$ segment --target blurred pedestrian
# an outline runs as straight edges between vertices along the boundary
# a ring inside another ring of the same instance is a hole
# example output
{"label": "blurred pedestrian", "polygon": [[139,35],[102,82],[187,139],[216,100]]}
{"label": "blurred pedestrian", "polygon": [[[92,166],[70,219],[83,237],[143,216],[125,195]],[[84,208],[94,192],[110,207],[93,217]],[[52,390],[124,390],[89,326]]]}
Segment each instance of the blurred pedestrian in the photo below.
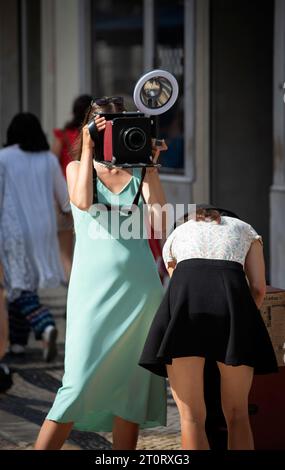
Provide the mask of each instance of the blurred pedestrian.
{"label": "blurred pedestrian", "polygon": [[222,406],[228,430],[228,449],[249,450],[254,448],[254,444],[248,416],[248,398],[254,373],[270,373],[278,370],[273,348],[263,320],[258,310],[262,304],[266,290],[265,271],[261,236],[248,224],[235,217],[222,215],[222,211],[208,206],[202,206],[197,209],[196,218],[191,218],[172,232],[163,248],[163,257],[171,278],[168,289],[151,326],[140,361],[140,365],[160,376],[168,376],[173,395],[180,414],[182,437],[182,448],[189,450],[207,450],[209,445],[205,431],[206,408],[205,410],[203,372],[206,359],[217,362],[221,378],[221,396]]}
{"label": "blurred pedestrian", "polygon": [[[8,322],[5,299],[3,281],[3,273],[1,265],[0,267],[0,361],[1,361],[7,350],[8,342]],[[0,393],[7,391],[13,384],[12,379],[12,375],[7,365],[0,362]],[[1,198],[1,192],[0,194],[0,200]],[[1,208],[1,202],[0,205]]]}
{"label": "blurred pedestrian", "polygon": [[[136,448],[139,427],[153,427],[165,424],[166,406],[165,381],[140,368],[137,363],[150,323],[162,297],[163,290],[148,241],[143,235],[145,231],[143,203],[143,195],[157,227],[161,225],[161,212],[155,208],[166,204],[157,169],[153,168],[147,169],[145,176],[140,168],[131,169],[108,167],[93,160],[93,144],[87,125],[82,128],[82,150],[79,161],[71,162],[68,167],[67,177],[76,233],[76,245],[68,294],[66,347],[65,354],[65,370],[62,387],[58,391],[54,403],[42,427],[35,446],[37,450],[60,449],[73,427],[80,430],[113,431],[113,449],[128,450]],[[107,113],[122,112],[125,106],[120,96],[96,100],[89,108],[85,122],[89,122],[98,112]],[[98,202],[116,213],[119,231],[118,236],[112,236],[112,217],[103,220],[97,219],[92,211]],[[137,205],[136,218],[139,237],[124,237],[120,231],[128,222],[134,223],[131,210],[123,211],[125,205]],[[98,131],[104,130],[106,123],[105,118],[97,116],[95,120]],[[93,237],[90,231],[97,223],[99,227],[98,236]],[[157,150],[153,149],[154,157],[158,157]]]}
{"label": "blurred pedestrian", "polygon": [[66,184],[56,157],[50,152],[47,140],[38,119],[32,113],[20,113],[14,117],[8,128],[7,135],[7,146],[0,151],[0,187],[2,195],[1,201],[0,236],[0,259],[3,266],[4,276],[4,285],[7,293],[9,322],[10,350],[15,354],[24,352],[28,339],[30,329],[33,329],[37,340],[43,340],[43,352],[45,361],[52,360],[56,354],[56,342],[57,332],[54,319],[49,309],[40,303],[38,292],[39,288],[55,287],[62,281],[66,281],[60,260],[56,226],[56,221],[54,205],[55,196],[64,214],[70,214],[70,207]]}
{"label": "blurred pedestrian", "polygon": [[1,281],[0,286],[0,360],[5,354],[7,350],[8,346],[8,320],[5,303],[4,287]]}
{"label": "blurred pedestrian", "polygon": [[[5,298],[5,294],[3,280],[3,270],[1,264],[0,267],[0,361],[7,351],[8,345],[8,318],[7,314]],[[1,207],[1,200],[0,202],[0,209]],[[1,195],[0,193],[0,197],[1,199]],[[1,218],[1,213],[0,216]]]}
{"label": "blurred pedestrian", "polygon": [[[85,115],[92,99],[90,95],[85,94],[77,97],[74,101],[72,109],[72,119],[66,123],[63,129],[54,128],[54,141],[52,145],[52,151],[58,158],[64,176],[66,179],[66,167],[74,158],[79,140],[80,132]],[[61,256],[61,257],[67,280],[69,280],[71,270],[73,253],[73,219],[70,212],[70,216],[62,215],[60,207],[56,206],[57,210],[57,225]]]}

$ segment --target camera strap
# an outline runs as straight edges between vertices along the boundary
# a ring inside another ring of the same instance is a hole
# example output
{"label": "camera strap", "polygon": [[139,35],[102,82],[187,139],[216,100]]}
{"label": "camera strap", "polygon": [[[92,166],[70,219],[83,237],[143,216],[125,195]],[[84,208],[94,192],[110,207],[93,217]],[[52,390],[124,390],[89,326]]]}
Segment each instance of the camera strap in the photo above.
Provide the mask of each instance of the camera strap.
{"label": "camera strap", "polygon": [[[146,173],[146,166],[142,168],[141,178],[140,182],[139,187],[135,196],[132,204],[131,207],[136,206],[138,205],[140,197],[141,195],[143,198],[142,191],[142,187],[143,183]],[[97,184],[97,173],[95,168],[93,164],[93,178],[92,176],[93,182],[93,204],[94,204],[98,203]],[[112,210],[112,206],[108,205],[110,204],[105,204],[107,208],[108,211]]]}

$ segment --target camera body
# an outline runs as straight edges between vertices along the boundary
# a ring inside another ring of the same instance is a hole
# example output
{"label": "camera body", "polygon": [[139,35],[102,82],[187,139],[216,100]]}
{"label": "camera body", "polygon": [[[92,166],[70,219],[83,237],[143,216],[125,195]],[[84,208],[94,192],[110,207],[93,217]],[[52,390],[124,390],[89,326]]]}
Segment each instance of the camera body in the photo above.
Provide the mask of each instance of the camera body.
{"label": "camera body", "polygon": [[120,113],[98,113],[106,118],[106,126],[104,132],[98,132],[94,119],[89,122],[88,126],[91,137],[95,144],[94,157],[96,161],[103,163],[108,166],[133,167],[153,166],[152,159],[152,136],[154,132],[154,120],[150,117],[145,117],[144,113],[136,112],[124,112]]}

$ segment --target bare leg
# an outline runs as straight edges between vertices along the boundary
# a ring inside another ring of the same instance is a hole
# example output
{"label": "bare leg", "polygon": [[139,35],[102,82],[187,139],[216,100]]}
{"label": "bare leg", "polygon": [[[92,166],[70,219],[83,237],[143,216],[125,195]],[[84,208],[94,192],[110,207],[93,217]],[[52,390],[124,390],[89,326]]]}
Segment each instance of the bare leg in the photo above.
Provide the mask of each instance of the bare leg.
{"label": "bare leg", "polygon": [[60,423],[53,421],[49,420],[45,420],[42,426],[35,444],[34,449],[37,450],[60,450],[63,445],[67,439],[73,427],[73,423]]}
{"label": "bare leg", "polygon": [[113,425],[113,450],[135,450],[137,444],[139,429],[139,424],[127,421],[120,417],[115,417]]}
{"label": "bare leg", "polygon": [[67,281],[69,280],[71,271],[73,254],[73,231],[71,230],[64,230],[58,232],[59,243],[60,245],[61,258],[64,269],[66,276]]}
{"label": "bare leg", "polygon": [[218,363],[221,376],[221,397],[223,412],[227,423],[228,431],[228,449],[233,450],[254,450],[254,443],[248,413],[248,397],[252,383],[253,375],[253,368],[246,366],[228,366],[222,363]]}
{"label": "bare leg", "polygon": [[203,374],[205,359],[198,357],[185,357],[173,359],[171,366],[167,366],[167,370],[171,388],[174,399],[177,405],[180,416],[181,427],[182,449],[187,450],[209,450],[209,445],[205,430],[206,410],[204,400],[204,393]]}

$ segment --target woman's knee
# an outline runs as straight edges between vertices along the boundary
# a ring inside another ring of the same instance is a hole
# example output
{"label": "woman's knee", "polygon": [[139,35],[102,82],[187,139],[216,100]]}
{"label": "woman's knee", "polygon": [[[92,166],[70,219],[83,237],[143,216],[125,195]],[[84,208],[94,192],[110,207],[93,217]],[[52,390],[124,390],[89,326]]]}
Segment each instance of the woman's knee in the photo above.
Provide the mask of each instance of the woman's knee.
{"label": "woman's knee", "polygon": [[178,406],[181,421],[186,422],[193,425],[205,427],[206,415],[206,409],[204,405],[202,405],[196,408],[194,408],[190,405],[183,404],[183,405]]}
{"label": "woman's knee", "polygon": [[248,410],[248,406],[246,405],[242,406],[230,405],[225,406],[227,407],[223,406],[223,410],[225,418],[227,423],[231,425],[248,421],[249,417]]}

